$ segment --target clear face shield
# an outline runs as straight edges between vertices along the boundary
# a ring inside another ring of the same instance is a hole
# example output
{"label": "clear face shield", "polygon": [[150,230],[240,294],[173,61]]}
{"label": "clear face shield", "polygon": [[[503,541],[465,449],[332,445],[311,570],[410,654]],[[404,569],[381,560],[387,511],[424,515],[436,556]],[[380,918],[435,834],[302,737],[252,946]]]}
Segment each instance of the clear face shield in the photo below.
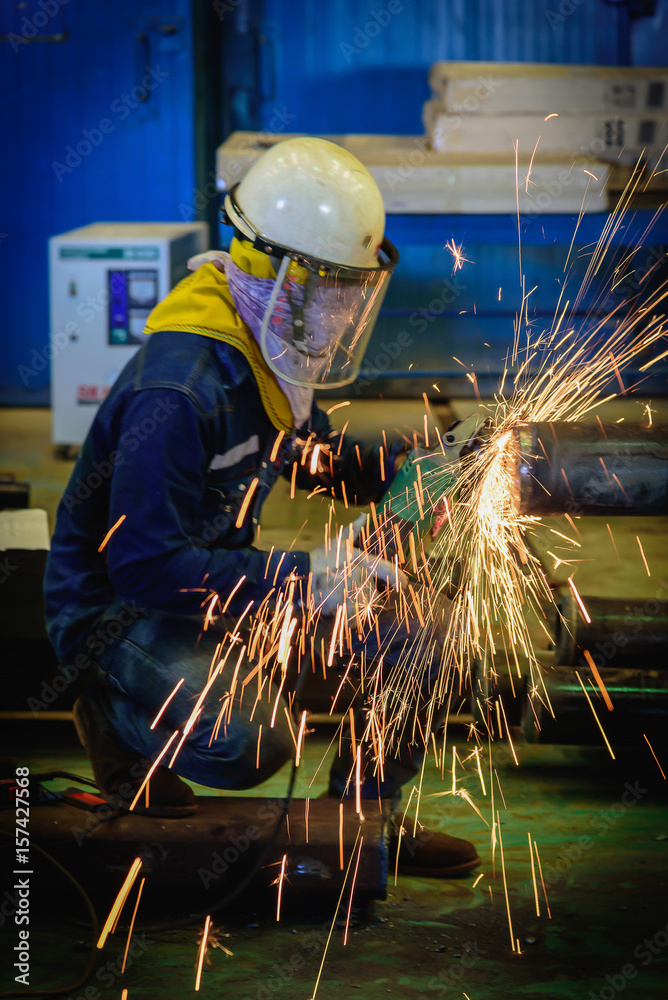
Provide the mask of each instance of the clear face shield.
{"label": "clear face shield", "polygon": [[288,252],[282,258],[273,290],[262,323],[260,341],[265,360],[276,375],[295,385],[310,387],[339,387],[353,382],[357,375],[398,255],[392,244],[385,239],[378,253],[378,268],[352,268],[307,258],[300,254]]}

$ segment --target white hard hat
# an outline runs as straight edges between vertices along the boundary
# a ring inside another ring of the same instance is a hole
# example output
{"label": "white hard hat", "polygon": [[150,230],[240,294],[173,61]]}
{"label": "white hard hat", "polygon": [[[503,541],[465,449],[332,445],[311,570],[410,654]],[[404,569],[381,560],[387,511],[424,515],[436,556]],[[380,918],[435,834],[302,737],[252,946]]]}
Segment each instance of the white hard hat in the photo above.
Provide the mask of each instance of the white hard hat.
{"label": "white hard hat", "polygon": [[383,241],[385,218],[382,196],[375,181],[365,166],[347,150],[327,140],[309,137],[300,137],[279,142],[266,151],[225,199],[225,212],[230,223],[261,250],[263,239],[269,254],[276,246],[340,265],[365,268],[378,266],[378,251]]}
{"label": "white hard hat", "polygon": [[381,195],[374,179],[359,160],[340,146],[322,139],[303,137],[283,141],[268,149],[224,199],[223,220],[258,250],[282,261],[266,307],[259,338],[264,358],[275,374],[294,385],[333,387],[347,385],[355,379],[398,256],[395,248],[384,236],[385,214]]}

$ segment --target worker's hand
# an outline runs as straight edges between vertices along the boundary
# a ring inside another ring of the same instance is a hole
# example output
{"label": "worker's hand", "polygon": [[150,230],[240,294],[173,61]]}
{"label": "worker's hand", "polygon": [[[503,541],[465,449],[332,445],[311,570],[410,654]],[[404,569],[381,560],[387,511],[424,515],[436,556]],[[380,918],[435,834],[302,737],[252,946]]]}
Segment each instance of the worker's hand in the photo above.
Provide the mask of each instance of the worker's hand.
{"label": "worker's hand", "polygon": [[354,547],[354,542],[366,520],[364,513],[343,531],[339,545],[336,537],[328,548],[322,547],[310,553],[311,571],[313,575],[312,589],[315,596],[316,607],[325,615],[333,615],[339,605],[345,603],[348,615],[354,611],[354,596],[356,591],[370,584],[374,589],[377,582],[395,587],[406,585],[407,579],[397,564],[364,552]]}

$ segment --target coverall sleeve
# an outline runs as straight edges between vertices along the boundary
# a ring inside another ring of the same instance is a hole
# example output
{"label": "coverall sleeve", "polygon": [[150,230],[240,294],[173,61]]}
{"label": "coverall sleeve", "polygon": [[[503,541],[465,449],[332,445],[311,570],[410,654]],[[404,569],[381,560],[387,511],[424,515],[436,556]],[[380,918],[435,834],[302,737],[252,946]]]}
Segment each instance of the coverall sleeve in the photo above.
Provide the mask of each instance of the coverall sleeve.
{"label": "coverall sleeve", "polygon": [[[291,572],[307,577],[310,557],[304,552],[265,552],[249,548],[228,549],[200,547],[193,543],[210,457],[215,452],[216,420],[201,412],[195,403],[181,391],[146,390],[136,393],[124,408],[110,488],[109,524],[113,526],[123,513],[127,516],[110,538],[107,549],[108,573],[116,594],[148,608],[185,614],[197,613],[211,592],[217,592],[224,601],[243,575],[246,579],[229,606],[230,614],[240,614],[252,599],[257,607],[273,585],[280,585]],[[139,430],[159,399],[170,401],[169,414],[162,422],[151,421],[152,430],[137,445]]]}
{"label": "coverall sleeve", "polygon": [[[311,415],[310,428],[299,431],[298,442],[304,450],[298,460],[295,482],[298,488],[310,491],[319,485],[324,486],[329,494],[343,500],[343,483],[348,502],[355,506],[362,506],[372,501],[376,502],[384,495],[394,478],[394,461],[404,448],[402,443],[390,443],[388,451],[382,442],[372,445],[362,443],[332,428],[328,417],[314,402]],[[320,444],[316,472],[311,472],[311,463],[314,447]],[[293,468],[291,464],[284,473],[287,479],[293,476]]]}

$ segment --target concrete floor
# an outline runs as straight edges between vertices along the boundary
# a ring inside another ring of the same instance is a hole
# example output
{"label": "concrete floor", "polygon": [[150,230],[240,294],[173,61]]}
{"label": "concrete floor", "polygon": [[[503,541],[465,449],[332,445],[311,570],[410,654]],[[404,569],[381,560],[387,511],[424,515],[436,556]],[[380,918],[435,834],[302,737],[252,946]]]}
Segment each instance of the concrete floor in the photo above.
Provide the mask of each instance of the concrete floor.
{"label": "concrete floor", "polygon": [[[603,748],[518,744],[516,764],[506,744],[495,745],[490,766],[496,771],[493,808],[499,810],[503,850],[490,844],[491,795],[483,795],[475,770],[461,779],[482,813],[482,819],[463,799],[442,795],[448,788],[430,755],[425,772],[419,818],[425,825],[474,840],[484,864],[479,870],[460,879],[441,880],[400,877],[395,888],[391,878],[387,898],[354,924],[346,947],[338,930],[331,936],[317,998],[466,997],[470,1000],[617,997],[657,1000],[668,996],[667,784],[647,748],[618,749],[615,762]],[[202,980],[202,995],[257,999],[312,997],[333,912],[315,899],[277,925],[271,903],[249,918],[229,915],[223,942],[235,955],[214,950]],[[199,927],[144,934],[139,926],[134,958],[122,977],[118,972],[124,934],[97,956],[96,972],[88,985],[70,993],[73,998],[121,997],[177,998],[192,994]],[[668,580],[664,518],[614,524],[619,561],[597,523],[579,521],[583,542],[576,580],[582,593],[653,597],[661,580]],[[54,506],[72,465],[50,458],[48,411],[0,411],[0,466],[33,481],[33,505],[46,507],[52,525]],[[85,965],[90,936],[85,928],[66,921],[54,899],[40,900],[31,929],[33,990],[72,983]],[[67,721],[56,732],[45,723],[23,722],[5,729],[14,756],[33,769],[65,767],[89,775],[88,764]],[[319,543],[324,506],[315,501],[292,503],[278,489],[265,513],[262,542],[267,546],[293,536],[307,516],[310,520],[302,535],[308,548]],[[324,728],[310,737],[295,792],[296,797],[317,796],[325,787],[326,766],[320,766],[331,736]],[[381,428],[385,404],[356,402],[350,426]],[[392,425],[405,430],[421,425],[422,404],[392,404]],[[550,914],[539,882],[537,916],[527,835],[537,842]],[[256,791],[265,797],[283,796],[290,776],[285,768]],[[466,728],[461,725],[448,729],[448,743],[467,756]],[[647,577],[634,535],[642,537],[653,576]],[[11,989],[10,962],[0,966],[0,990]],[[10,950],[16,940],[16,928],[8,921],[1,928]],[[514,939],[520,943],[511,948],[503,868]],[[668,739],[658,759],[668,774]],[[12,859],[3,852],[3,879]],[[619,401],[631,413],[638,401]],[[352,407],[336,411],[335,418],[352,414]],[[450,412],[444,407],[438,416],[446,422]]]}

